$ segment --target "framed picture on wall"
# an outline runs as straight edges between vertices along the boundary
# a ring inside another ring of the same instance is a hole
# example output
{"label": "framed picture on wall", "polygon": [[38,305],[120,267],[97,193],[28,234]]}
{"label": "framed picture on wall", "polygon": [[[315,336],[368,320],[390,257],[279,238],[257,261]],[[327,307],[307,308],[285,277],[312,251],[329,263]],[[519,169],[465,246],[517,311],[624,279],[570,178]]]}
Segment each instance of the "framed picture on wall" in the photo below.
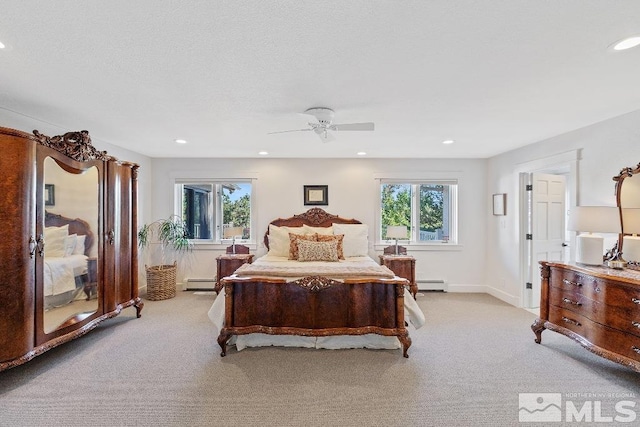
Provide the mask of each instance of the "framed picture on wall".
{"label": "framed picture on wall", "polygon": [[328,205],[328,185],[304,185],[304,205],[307,206],[311,205],[320,206],[324,206]]}
{"label": "framed picture on wall", "polygon": [[45,184],[44,198],[45,202],[45,206],[54,206],[55,204],[55,188],[53,184]]}
{"label": "framed picture on wall", "polygon": [[501,193],[497,194],[493,194],[493,215],[500,216],[506,215],[506,193]]}

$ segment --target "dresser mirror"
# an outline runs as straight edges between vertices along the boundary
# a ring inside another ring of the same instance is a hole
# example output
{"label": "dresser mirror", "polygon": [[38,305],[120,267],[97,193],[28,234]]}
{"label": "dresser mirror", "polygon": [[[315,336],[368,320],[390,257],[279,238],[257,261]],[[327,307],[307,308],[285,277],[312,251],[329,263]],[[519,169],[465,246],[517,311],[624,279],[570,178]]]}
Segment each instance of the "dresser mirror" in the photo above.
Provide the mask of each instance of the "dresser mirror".
{"label": "dresser mirror", "polygon": [[99,173],[96,165],[83,169],[76,169],[58,162],[51,157],[45,157],[44,162],[44,186],[42,206],[45,210],[43,282],[43,327],[45,334],[82,321],[96,312],[99,308],[99,299],[97,282],[98,246],[93,237],[98,235],[100,214],[99,189]]}
{"label": "dresser mirror", "polygon": [[640,163],[636,166],[622,169],[619,175],[612,178],[616,183],[615,191],[617,205],[621,211],[621,224],[622,232],[619,236],[616,248],[611,251],[616,252],[621,252],[623,259],[636,266],[640,263],[640,237],[631,235],[638,232],[637,227],[632,218],[624,212],[625,209],[636,209],[640,208]]}

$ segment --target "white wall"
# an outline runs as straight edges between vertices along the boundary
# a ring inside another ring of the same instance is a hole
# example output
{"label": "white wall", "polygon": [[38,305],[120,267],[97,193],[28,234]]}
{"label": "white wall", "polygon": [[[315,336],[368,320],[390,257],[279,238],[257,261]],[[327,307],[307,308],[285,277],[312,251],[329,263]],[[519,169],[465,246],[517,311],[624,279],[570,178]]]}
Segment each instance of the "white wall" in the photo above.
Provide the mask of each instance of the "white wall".
{"label": "white wall", "polygon": [[558,136],[488,159],[486,198],[495,193],[508,193],[507,217],[493,217],[490,212],[486,216],[487,241],[485,282],[489,293],[516,305],[522,305],[523,284],[519,283],[520,265],[520,240],[523,236],[519,231],[519,197],[518,172],[524,163],[538,160],[542,163],[549,158],[571,150],[580,150],[577,171],[577,205],[615,205],[614,182],[612,178],[618,174],[622,168],[636,166],[640,160],[640,110]]}
{"label": "white wall", "polygon": [[[329,205],[324,208],[327,212],[349,218],[355,218],[370,226],[370,233],[374,233],[376,205],[379,198],[375,177],[386,174],[395,176],[428,177],[439,171],[446,171],[459,178],[459,248],[441,247],[434,251],[410,251],[416,258],[416,275],[418,279],[445,279],[451,290],[484,291],[485,213],[488,207],[485,195],[486,161],[481,159],[386,159],[164,159],[152,159],[153,178],[152,207],[154,219],[166,217],[173,213],[174,206],[173,177],[230,177],[257,176],[256,192],[257,206],[256,218],[257,232],[261,242],[269,222],[279,217],[287,217],[304,212],[309,208],[303,205],[303,185],[328,185]],[[186,277],[211,278],[215,277],[215,258],[223,251],[209,248],[194,251],[190,264],[178,273],[181,279]],[[377,257],[381,250],[370,249],[370,254]],[[260,255],[266,251],[259,245],[256,252]]]}

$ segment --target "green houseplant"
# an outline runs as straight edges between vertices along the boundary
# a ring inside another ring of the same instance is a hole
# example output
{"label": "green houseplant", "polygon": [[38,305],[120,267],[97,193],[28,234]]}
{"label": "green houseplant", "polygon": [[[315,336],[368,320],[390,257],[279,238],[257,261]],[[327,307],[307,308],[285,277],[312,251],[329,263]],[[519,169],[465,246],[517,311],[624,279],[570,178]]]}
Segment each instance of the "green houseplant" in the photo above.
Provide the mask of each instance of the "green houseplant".
{"label": "green houseplant", "polygon": [[[149,266],[145,265],[147,277],[147,300],[161,300],[176,297],[176,281],[177,259],[180,258],[192,249],[192,243],[188,238],[186,225],[182,219],[176,215],[172,215],[165,219],[160,219],[148,224],[143,224],[138,233],[138,244],[141,249],[150,249],[153,242],[157,243],[156,250],[150,257],[160,260],[159,264]],[[171,258],[174,263],[169,263]]]}

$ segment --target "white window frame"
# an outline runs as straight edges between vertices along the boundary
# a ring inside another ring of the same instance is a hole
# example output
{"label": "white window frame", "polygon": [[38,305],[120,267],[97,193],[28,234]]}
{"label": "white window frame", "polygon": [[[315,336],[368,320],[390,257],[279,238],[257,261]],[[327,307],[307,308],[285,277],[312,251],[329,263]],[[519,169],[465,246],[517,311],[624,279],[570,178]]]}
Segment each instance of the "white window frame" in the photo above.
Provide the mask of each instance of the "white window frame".
{"label": "white window frame", "polygon": [[257,231],[255,227],[256,222],[256,190],[257,178],[240,178],[236,177],[224,178],[180,177],[174,177],[173,181],[174,201],[174,212],[177,216],[182,217],[183,192],[181,191],[182,185],[189,184],[199,185],[206,184],[213,185],[213,191],[215,194],[211,203],[209,215],[211,215],[213,232],[211,239],[196,239],[190,240],[196,245],[227,245],[231,243],[232,239],[222,237],[222,206],[220,202],[221,196],[222,185],[230,183],[245,183],[251,185],[250,226],[251,233],[249,239],[235,239],[236,244],[246,244],[255,249],[257,239],[256,235]]}
{"label": "white window frame", "polygon": [[[395,242],[395,240],[383,239],[382,232],[382,221],[381,188],[383,184],[408,184],[414,186],[412,189],[412,202],[411,227],[409,239],[399,240],[398,243],[418,250],[443,250],[456,249],[460,247],[458,228],[459,192],[460,180],[456,177],[418,178],[396,177],[379,176],[375,178],[376,184],[376,221],[375,236],[376,242],[375,249],[381,249]],[[449,185],[449,202],[448,200],[449,211],[448,219],[449,223],[449,236],[448,240],[418,241],[419,225],[419,214],[418,210],[420,194],[419,196],[418,186],[425,185]]]}

